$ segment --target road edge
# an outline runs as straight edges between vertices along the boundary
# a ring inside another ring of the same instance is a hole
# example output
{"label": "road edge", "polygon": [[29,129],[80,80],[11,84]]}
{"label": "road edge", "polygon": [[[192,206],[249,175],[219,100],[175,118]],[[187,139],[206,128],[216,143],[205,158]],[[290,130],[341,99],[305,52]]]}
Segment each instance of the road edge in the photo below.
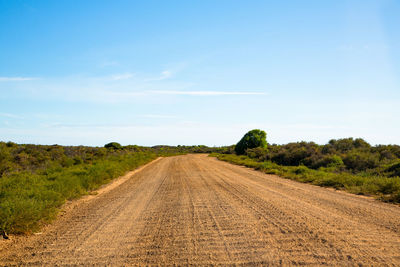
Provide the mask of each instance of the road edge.
{"label": "road edge", "polygon": [[123,175],[113,179],[109,182],[92,191],[88,194],[72,200],[68,200],[60,207],[55,219],[48,223],[44,225],[40,228],[39,232],[35,232],[31,234],[17,235],[12,234],[8,235],[9,239],[0,238],[0,251],[4,250],[9,245],[13,243],[25,240],[32,236],[44,234],[53,225],[62,217],[63,217],[68,213],[77,208],[82,204],[91,201],[108,192],[116,188],[126,182],[134,175],[140,172],[144,169],[154,164],[165,157],[159,157],[133,170],[129,171]]}

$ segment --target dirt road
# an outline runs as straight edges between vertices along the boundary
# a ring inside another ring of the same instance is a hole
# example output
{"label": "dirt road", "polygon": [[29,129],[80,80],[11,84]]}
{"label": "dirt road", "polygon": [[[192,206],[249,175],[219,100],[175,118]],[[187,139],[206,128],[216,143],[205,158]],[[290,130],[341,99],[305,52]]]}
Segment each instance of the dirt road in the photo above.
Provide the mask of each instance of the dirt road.
{"label": "dirt road", "polygon": [[153,163],[112,189],[72,208],[41,234],[10,241],[0,249],[0,265],[141,265],[156,264],[160,265],[211,264],[301,265],[305,264],[320,265],[400,265],[400,207],[357,196],[292,181],[222,162],[204,155],[188,155],[161,159]]}

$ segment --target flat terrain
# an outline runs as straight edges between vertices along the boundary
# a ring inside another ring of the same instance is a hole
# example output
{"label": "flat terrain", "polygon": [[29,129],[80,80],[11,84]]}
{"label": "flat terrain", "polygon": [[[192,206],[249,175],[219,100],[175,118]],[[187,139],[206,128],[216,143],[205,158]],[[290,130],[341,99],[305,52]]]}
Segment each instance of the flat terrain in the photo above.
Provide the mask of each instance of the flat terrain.
{"label": "flat terrain", "polygon": [[24,264],[35,265],[117,265],[174,264],[178,265],[193,264],[252,264],[293,265],[298,264],[327,265],[400,265],[400,207],[380,202],[367,198],[296,182],[233,165],[202,155],[187,155],[161,159],[149,165],[113,188],[72,207],[52,225],[44,229],[42,234],[0,242],[0,265]]}

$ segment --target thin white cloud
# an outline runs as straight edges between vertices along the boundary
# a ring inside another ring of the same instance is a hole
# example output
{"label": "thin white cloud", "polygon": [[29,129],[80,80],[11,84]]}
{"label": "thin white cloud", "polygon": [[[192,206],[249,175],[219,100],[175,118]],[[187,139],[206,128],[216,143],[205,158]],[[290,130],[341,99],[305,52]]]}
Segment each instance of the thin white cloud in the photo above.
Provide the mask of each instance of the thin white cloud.
{"label": "thin white cloud", "polygon": [[21,119],[24,117],[15,114],[5,113],[0,113],[0,116],[3,117],[11,118],[16,119]]}
{"label": "thin white cloud", "polygon": [[150,97],[158,95],[183,96],[193,96],[193,97],[197,96],[201,97],[234,96],[242,96],[249,95],[247,96],[256,95],[268,95],[264,92],[247,92],[241,91],[243,92],[225,91],[190,91],[168,90],[154,90],[142,91],[118,92],[106,90],[104,91],[99,91],[96,96],[98,100],[112,102],[129,101],[133,99],[137,99],[139,97],[144,97],[148,96]]}
{"label": "thin white cloud", "polygon": [[160,73],[159,77],[148,79],[144,81],[159,81],[167,79],[171,77],[172,77],[173,73],[173,72],[169,70],[165,70]]}
{"label": "thin white cloud", "polygon": [[172,76],[172,72],[171,72],[167,70],[162,72],[161,71],[161,75],[159,79],[159,80],[163,80],[171,77]]}
{"label": "thin white cloud", "polygon": [[0,77],[0,82],[4,82],[21,81],[27,81],[39,79],[35,77]]}
{"label": "thin white cloud", "polygon": [[158,90],[156,91],[149,91],[149,93],[154,94],[175,95],[181,95],[202,96],[213,96],[234,95],[266,95],[266,93],[262,92],[247,92],[241,91],[243,92],[227,91],[184,91],[168,90],[162,91]]}
{"label": "thin white cloud", "polygon": [[124,80],[132,78],[134,75],[131,73],[125,73],[121,74],[115,74],[111,76],[111,80],[117,81],[120,80]]}

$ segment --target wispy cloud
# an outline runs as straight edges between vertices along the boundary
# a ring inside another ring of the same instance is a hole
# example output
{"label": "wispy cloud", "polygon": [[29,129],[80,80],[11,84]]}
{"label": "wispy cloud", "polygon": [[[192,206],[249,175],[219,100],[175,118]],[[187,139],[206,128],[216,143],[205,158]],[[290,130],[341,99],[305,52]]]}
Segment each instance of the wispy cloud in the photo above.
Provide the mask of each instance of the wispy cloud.
{"label": "wispy cloud", "polygon": [[159,81],[167,79],[171,77],[172,77],[173,73],[173,72],[169,70],[165,70],[163,71],[162,71],[158,77],[152,78],[145,80],[146,81]]}
{"label": "wispy cloud", "polygon": [[120,74],[115,74],[111,76],[111,80],[117,81],[120,80],[124,80],[132,78],[135,75],[132,73],[124,73]]}
{"label": "wispy cloud", "polygon": [[160,75],[159,80],[163,80],[171,77],[172,76],[172,72],[167,70],[162,72],[161,73],[161,77]]}
{"label": "wispy cloud", "polygon": [[[75,102],[114,103],[120,103],[133,102],[141,105],[144,98],[149,103],[158,103],[162,97],[190,97],[194,98],[199,97],[256,96],[267,95],[267,93],[260,91],[235,90],[223,89],[217,90],[204,88],[200,89],[196,84],[178,80],[155,82],[146,82],[146,74],[135,72],[128,71],[124,72],[110,73],[108,75],[88,77],[86,76],[74,76],[40,79],[40,81],[7,84],[8,90],[12,89],[13,94],[23,99],[40,100],[45,100]],[[166,79],[175,73],[172,68],[161,73],[160,78]]]}
{"label": "wispy cloud", "polygon": [[21,119],[24,117],[15,114],[5,113],[1,113],[0,111],[0,117],[4,117],[16,119]]}
{"label": "wispy cloud", "polygon": [[149,93],[154,94],[175,95],[180,95],[201,96],[213,96],[234,95],[266,95],[266,93],[264,92],[247,92],[243,91],[239,92],[231,91],[184,91],[168,90],[164,91],[158,90],[156,91],[149,91]]}
{"label": "wispy cloud", "polygon": [[104,91],[99,91],[97,95],[100,99],[98,100],[105,101],[117,102],[124,101],[130,101],[139,97],[147,97],[145,96],[151,97],[164,95],[175,96],[209,97],[228,96],[241,96],[264,95],[268,94],[264,92],[228,91],[196,91],[162,90],[153,90],[131,91],[118,91],[120,92],[106,90]]}
{"label": "wispy cloud", "polygon": [[27,81],[39,79],[36,77],[0,77],[0,82],[4,82],[19,81]]}

